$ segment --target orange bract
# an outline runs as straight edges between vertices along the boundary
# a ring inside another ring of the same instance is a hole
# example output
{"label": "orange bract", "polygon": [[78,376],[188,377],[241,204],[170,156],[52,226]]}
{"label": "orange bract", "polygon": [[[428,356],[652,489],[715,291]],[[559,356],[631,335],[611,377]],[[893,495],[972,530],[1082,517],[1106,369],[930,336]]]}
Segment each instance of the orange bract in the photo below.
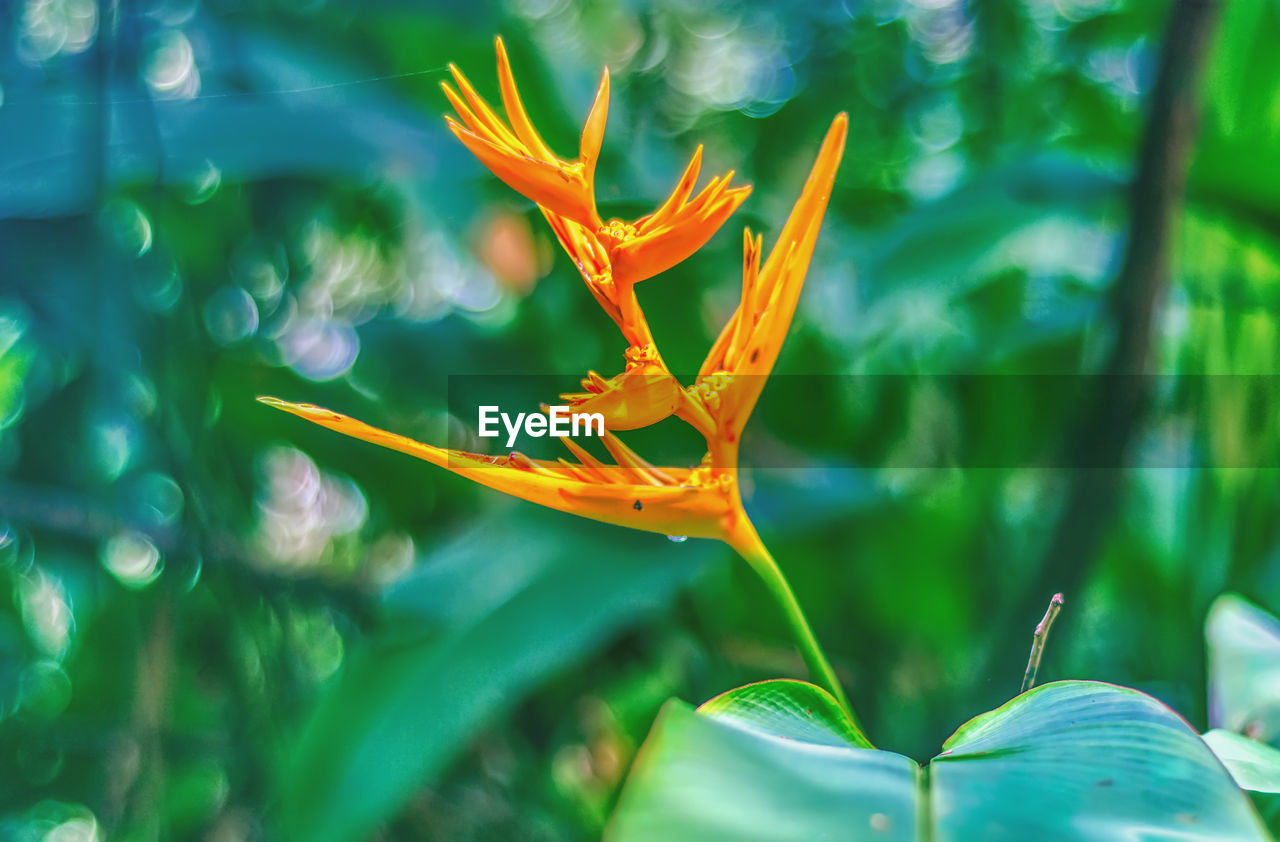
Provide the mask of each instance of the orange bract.
{"label": "orange bract", "polygon": [[[588,284],[627,286],[670,269],[701,247],[749,195],[751,187],[729,188],[733,173],[713,179],[694,197],[693,192],[700,170],[702,148],[698,149],[672,194],[655,212],[631,222],[615,219],[604,221],[595,209],[594,178],[607,116],[610,85],[606,68],[582,132],[578,156],[574,161],[556,157],[534,128],[517,90],[502,38],[496,39],[499,84],[507,123],[488,105],[456,66],[449,65],[459,92],[446,83],[441,86],[461,121],[445,117],[450,129],[469,150],[507,184],[539,205],[548,216],[561,242],[583,272]],[[600,257],[606,257],[610,273],[600,274]]]}
{"label": "orange bract", "polygon": [[618,463],[610,466],[596,459],[569,439],[563,440],[579,461],[531,459],[517,452],[498,457],[440,448],[380,429],[321,407],[262,396],[259,401],[343,434],[420,458],[475,482],[534,503],[600,521],[662,534],[718,538],[733,528],[736,512],[724,483],[713,480],[705,470],[654,467],[608,433],[603,442]]}
{"label": "orange bract", "polygon": [[630,347],[626,353],[626,367],[623,373],[607,380],[592,370],[581,382],[584,392],[560,394],[560,398],[576,413],[601,413],[605,418],[607,429],[628,430],[650,426],[674,414],[688,399],[680,383],[663,366],[652,345]]}
{"label": "orange bract", "polygon": [[596,98],[583,129],[578,159],[568,162],[554,155],[532,125],[517,91],[503,42],[499,37],[496,44],[501,95],[510,123],[504,122],[482,98],[454,64],[448,65],[461,96],[446,83],[442,83],[443,90],[463,123],[446,116],[448,126],[464,145],[509,186],[546,208],[594,229],[602,224],[595,208],[593,180],[607,115],[609,92],[609,74],[604,71]]}
{"label": "orange bract", "polygon": [[744,231],[743,289],[740,304],[721,333],[700,369],[696,388],[701,394],[714,395],[717,405],[713,413],[727,438],[737,440],[775,363],[795,311],[847,137],[847,117],[842,112],[832,123],[802,192],[763,268],[760,263],[763,246],[762,237],[752,238],[749,230]]}

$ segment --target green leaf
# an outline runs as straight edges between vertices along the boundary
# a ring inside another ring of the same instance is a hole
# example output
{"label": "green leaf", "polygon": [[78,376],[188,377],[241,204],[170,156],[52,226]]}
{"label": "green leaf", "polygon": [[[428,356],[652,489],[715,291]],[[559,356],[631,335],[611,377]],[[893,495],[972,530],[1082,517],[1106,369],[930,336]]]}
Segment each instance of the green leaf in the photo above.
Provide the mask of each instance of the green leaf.
{"label": "green leaf", "polygon": [[662,709],[630,777],[605,839],[614,842],[661,839],[665,842],[784,842],[788,840],[840,840],[860,838],[853,829],[885,830],[873,837],[888,842],[914,839],[919,766],[909,758],[888,752],[786,738],[779,734],[781,711],[762,729],[731,717],[697,713],[684,703],[673,699]]}
{"label": "green leaf", "polygon": [[1238,785],[1242,788],[1257,792],[1280,793],[1280,750],[1233,732],[1220,729],[1213,729],[1203,735],[1203,739],[1227,768]]}
{"label": "green leaf", "polygon": [[753,683],[724,693],[706,702],[697,709],[700,713],[765,734],[820,745],[868,748],[874,748],[829,692],[808,682],[782,679]]}
{"label": "green leaf", "polygon": [[814,727],[811,720],[793,711],[790,724],[781,704],[754,721],[722,717],[716,709],[695,714],[678,701],[667,704],[624,790],[609,833],[610,842],[657,839],[862,839],[1002,842],[1027,839],[1090,842],[1101,839],[1264,840],[1269,838],[1249,802],[1208,747],[1183,720],[1158,701],[1135,690],[1094,682],[1060,682],[1040,687],[964,725],[945,743],[944,752],[923,773],[904,756],[834,743],[830,729],[820,729],[820,741],[783,738]]}
{"label": "green leaf", "polygon": [[1230,731],[1248,733],[1266,742],[1280,736],[1280,623],[1273,616],[1234,594],[1223,594],[1210,607],[1205,630],[1208,654],[1210,726]]}
{"label": "green leaf", "polygon": [[[280,772],[279,820],[282,838],[319,841],[361,839],[402,804],[416,788],[438,775],[484,724],[544,680],[605,646],[618,632],[667,601],[717,554],[717,544],[701,541],[673,544],[659,536],[631,533],[551,513],[523,512],[488,522],[430,556],[419,569],[424,585],[409,583],[396,590],[393,623],[352,655],[343,673],[321,701]],[[415,625],[411,609],[414,593],[422,600],[421,618]],[[459,602],[445,611],[442,595],[460,594]],[[518,538],[514,558],[509,544]]]}
{"label": "green leaf", "polygon": [[937,840],[1085,840],[1139,838],[1239,840],[1268,839],[1247,799],[1188,724],[1157,700],[1138,691],[1096,682],[1071,681],[1044,685],[966,723],[944,745],[944,752],[932,763],[932,811]]}

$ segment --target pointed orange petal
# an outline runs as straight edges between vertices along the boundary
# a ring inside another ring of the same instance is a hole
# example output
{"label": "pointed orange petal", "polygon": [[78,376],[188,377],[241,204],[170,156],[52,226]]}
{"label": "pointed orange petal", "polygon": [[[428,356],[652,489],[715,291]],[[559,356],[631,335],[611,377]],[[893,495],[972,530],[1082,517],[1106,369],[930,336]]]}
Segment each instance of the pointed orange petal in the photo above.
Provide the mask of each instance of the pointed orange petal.
{"label": "pointed orange petal", "polygon": [[759,277],[762,243],[762,237],[751,238],[749,229],[744,229],[744,252],[742,300],[740,304],[741,312],[748,315],[735,321],[731,340],[726,351],[726,359],[732,359],[736,357],[753,328],[756,318],[760,288]]}
{"label": "pointed orange petal", "polygon": [[727,185],[734,175],[734,171],[730,170],[726,175],[714,177],[703,189],[699,194],[679,210],[689,213],[696,214],[710,203],[725,185]]}
{"label": "pointed orange petal", "polygon": [[645,460],[628,447],[612,433],[607,432],[602,439],[604,445],[614,457],[620,466],[624,466],[642,473],[653,479],[653,484],[662,485],[675,485],[674,479],[662,470]]}
{"label": "pointed orange petal", "polygon": [[842,113],[836,117],[823,143],[805,186],[783,230],[783,234],[762,268],[756,269],[753,261],[749,276],[744,275],[744,298],[735,317],[727,349],[718,340],[712,353],[722,352],[725,356],[714,364],[710,356],[702,369],[724,370],[732,376],[729,387],[720,395],[717,419],[726,431],[740,433],[757,401],[777,357],[793,316],[842,154],[847,131],[847,116]]}
{"label": "pointed orange petal", "polygon": [[589,379],[582,382],[588,393],[560,395],[561,399],[568,402],[575,413],[598,413],[603,416],[606,430],[630,430],[650,426],[672,415],[681,403],[682,387],[660,362],[653,362],[624,372],[606,381],[594,372],[589,372]]}
{"label": "pointed orange petal", "polygon": [[737,307],[722,329],[699,370],[696,380],[701,380],[711,373],[725,369],[739,336],[746,332],[741,328],[743,312],[751,312],[748,305],[752,298],[752,290],[757,286],[761,243],[761,239],[758,235],[753,241],[749,227],[744,227],[743,235],[744,263],[744,280],[742,297]]}
{"label": "pointed orange petal", "polygon": [[676,186],[665,202],[653,213],[636,221],[637,233],[643,234],[650,230],[664,225],[669,218],[688,201],[700,171],[703,146],[699,145]]}
{"label": "pointed orange petal", "polygon": [[607,66],[603,72],[594,102],[586,120],[581,136],[579,160],[587,167],[588,180],[592,182],[602,143],[607,120],[610,90],[610,78]]}
{"label": "pointed orange petal", "polygon": [[560,162],[537,132],[528,116],[518,92],[503,40],[497,36],[495,43],[502,100],[513,130],[524,143],[531,154],[550,162]]}
{"label": "pointed orange petal", "polygon": [[[525,457],[492,457],[435,447],[366,424],[322,407],[263,397],[258,401],[338,432],[420,458],[493,489],[561,511],[612,524],[663,534],[724,539],[736,513],[727,494],[713,488],[696,486],[654,486],[649,484],[588,482],[573,477],[556,461],[529,460]],[[688,481],[690,472],[667,470],[679,482]]]}
{"label": "pointed orange petal", "polygon": [[[490,129],[488,125],[477,116],[463,98],[459,96],[447,82],[441,82],[440,86],[462,123],[470,131],[491,142],[498,143],[498,137]],[[445,118],[448,123],[453,119],[446,114]]]}
{"label": "pointed orange petal", "polygon": [[615,281],[620,284],[635,283],[663,272],[683,261],[707,243],[750,193],[750,186],[725,191],[720,202],[713,204],[701,218],[683,218],[688,213],[700,213],[704,210],[693,203],[686,204],[667,225],[617,245],[612,250]]}
{"label": "pointed orange petal", "polygon": [[600,478],[593,477],[586,471],[582,465],[575,465],[560,457],[557,461],[563,469],[577,479],[584,482],[591,482]]}
{"label": "pointed orange petal", "polygon": [[616,468],[606,465],[588,452],[570,438],[562,438],[561,441],[580,462],[583,469],[602,481],[611,483],[620,481],[621,474]]}
{"label": "pointed orange petal", "polygon": [[[524,146],[503,121],[474,88],[456,65],[450,63],[449,68],[460,91],[475,118],[493,137],[495,142],[521,152],[527,151]],[[446,84],[441,83],[447,96],[450,92]],[[450,97],[451,104],[457,105],[456,97]]]}
{"label": "pointed orange petal", "polygon": [[582,179],[556,165],[537,160],[497,145],[450,120],[447,125],[454,134],[481,162],[510,187],[538,204],[571,219],[588,218],[594,213],[588,187]]}
{"label": "pointed orange petal", "polygon": [[786,253],[788,243],[795,241],[800,248],[803,261],[807,265],[829,198],[834,179],[843,153],[848,127],[847,115],[841,112],[834,120],[823,142],[800,197],[793,208],[764,269],[764,274],[770,271],[768,263]]}

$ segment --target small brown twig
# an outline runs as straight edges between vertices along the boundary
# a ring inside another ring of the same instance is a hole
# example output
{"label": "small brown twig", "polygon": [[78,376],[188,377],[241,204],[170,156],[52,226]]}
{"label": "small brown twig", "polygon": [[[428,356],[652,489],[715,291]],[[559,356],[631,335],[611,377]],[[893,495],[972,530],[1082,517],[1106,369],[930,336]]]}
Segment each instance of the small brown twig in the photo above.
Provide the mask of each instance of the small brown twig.
{"label": "small brown twig", "polygon": [[1051,599],[1043,618],[1035,628],[1032,645],[1020,692],[1025,693],[1034,687],[1037,675],[1052,625],[1063,606],[1064,600],[1062,593],[1055,593]]}

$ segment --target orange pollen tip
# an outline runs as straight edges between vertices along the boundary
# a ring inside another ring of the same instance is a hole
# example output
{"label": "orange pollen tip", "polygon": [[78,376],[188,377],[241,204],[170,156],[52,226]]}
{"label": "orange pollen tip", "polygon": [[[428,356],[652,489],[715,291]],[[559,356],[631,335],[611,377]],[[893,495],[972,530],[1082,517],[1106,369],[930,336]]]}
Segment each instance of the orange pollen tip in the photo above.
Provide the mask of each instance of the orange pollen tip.
{"label": "orange pollen tip", "polygon": [[732,475],[726,472],[717,473],[708,465],[709,460],[704,458],[703,464],[691,471],[683,485],[691,487],[727,492],[731,490],[734,483]]}
{"label": "orange pollen tip", "polygon": [[608,237],[616,241],[626,241],[635,238],[637,234],[637,230],[634,225],[619,219],[611,219],[604,225],[599,228],[598,232],[601,236]]}
{"label": "orange pollen tip", "polygon": [[656,351],[652,344],[647,343],[642,345],[628,347],[624,354],[629,367],[655,361],[657,357]]}

